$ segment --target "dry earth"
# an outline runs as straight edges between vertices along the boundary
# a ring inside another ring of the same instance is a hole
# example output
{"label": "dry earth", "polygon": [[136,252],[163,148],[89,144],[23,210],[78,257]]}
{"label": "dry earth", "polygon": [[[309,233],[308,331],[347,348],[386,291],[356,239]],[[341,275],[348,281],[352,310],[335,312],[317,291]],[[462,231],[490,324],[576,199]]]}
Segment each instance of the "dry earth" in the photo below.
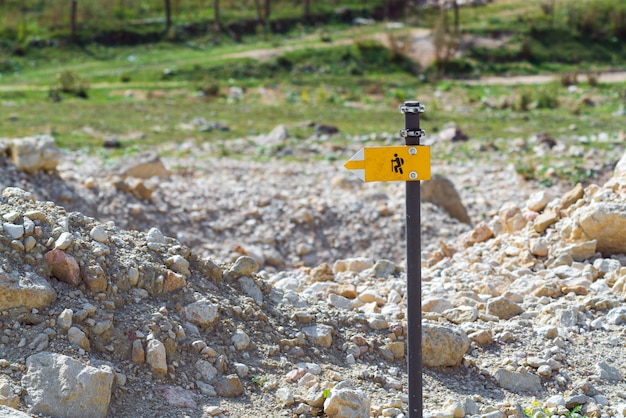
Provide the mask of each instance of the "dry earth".
{"label": "dry earth", "polygon": [[[19,172],[7,157],[1,159],[2,216],[0,293],[0,402],[37,416],[81,416],[92,394],[88,389],[46,405],[40,391],[55,392],[37,375],[38,353],[57,353],[112,373],[111,398],[103,416],[91,409],[88,415],[117,417],[144,416],[177,417],[406,416],[406,279],[404,275],[404,186],[396,183],[361,183],[342,167],[343,161],[319,160],[319,156],[340,152],[348,159],[365,141],[356,137],[354,147],[342,149],[320,137],[304,142],[285,136],[268,135],[228,142],[240,159],[214,158],[217,143],[167,145],[159,149],[167,174],[158,163],[149,166],[158,177],[137,178],[141,160],[115,166],[83,153],[64,153],[56,171]],[[626,412],[623,340],[626,317],[623,307],[626,249],[620,250],[626,182],[623,172],[604,188],[592,185],[568,194],[569,187],[541,188],[518,177],[505,156],[495,155],[490,164],[434,162],[433,171],[453,180],[475,227],[458,222],[434,204],[422,203],[424,333],[424,401],[428,416],[518,416],[533,403],[558,415],[580,404],[589,416],[623,416]],[[593,238],[580,231],[584,211],[606,203],[613,208],[612,226]],[[46,290],[44,300],[15,296],[25,280],[37,281]],[[620,150],[591,153],[587,157],[612,168],[620,157]],[[558,154],[562,157],[576,151],[577,138],[559,138]],[[255,143],[275,152],[268,162],[254,162]],[[454,143],[434,145],[433,154],[452,148]],[[69,268],[68,255],[76,261],[78,271]],[[385,133],[389,144],[400,141]],[[606,247],[604,237],[619,247]],[[290,161],[294,153],[303,161]]]}

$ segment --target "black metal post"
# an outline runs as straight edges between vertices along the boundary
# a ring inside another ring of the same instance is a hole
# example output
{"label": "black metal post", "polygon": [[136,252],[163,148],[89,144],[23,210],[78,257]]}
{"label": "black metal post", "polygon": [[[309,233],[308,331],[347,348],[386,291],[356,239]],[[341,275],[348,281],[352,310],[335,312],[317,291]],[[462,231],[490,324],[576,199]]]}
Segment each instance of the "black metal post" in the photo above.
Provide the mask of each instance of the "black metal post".
{"label": "black metal post", "polygon": [[[406,181],[406,246],[407,284],[408,360],[408,390],[409,418],[422,418],[423,412],[422,365],[421,282],[421,234],[420,181]],[[405,117],[405,129],[401,132],[406,141],[406,145],[419,145],[422,134],[420,127],[419,114],[425,109],[418,101],[408,101],[400,108]]]}

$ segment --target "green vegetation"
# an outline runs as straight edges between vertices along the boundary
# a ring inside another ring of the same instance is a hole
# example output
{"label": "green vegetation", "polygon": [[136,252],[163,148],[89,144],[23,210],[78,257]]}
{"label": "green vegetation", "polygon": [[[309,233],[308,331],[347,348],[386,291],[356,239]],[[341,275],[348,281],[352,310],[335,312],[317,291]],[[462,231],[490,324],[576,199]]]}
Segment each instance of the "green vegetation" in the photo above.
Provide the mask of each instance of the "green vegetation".
{"label": "green vegetation", "polygon": [[[536,401],[532,403],[531,407],[525,409],[524,412],[525,416],[529,418],[547,418],[554,417],[559,415],[552,413],[548,408],[542,408],[539,402]],[[587,415],[581,415],[582,406],[579,405],[561,415],[567,418],[586,418]]]}
{"label": "green vegetation", "polygon": [[[606,84],[597,72],[625,62],[620,1],[557,2],[559,8],[546,10],[547,1],[496,0],[484,7],[463,8],[460,12],[461,39],[450,26],[446,31],[437,9],[407,15],[409,26],[391,30],[381,23],[367,26],[351,26],[338,22],[325,25],[304,22],[284,35],[263,31],[233,41],[225,31],[218,39],[212,34],[188,32],[173,42],[165,38],[152,42],[111,46],[95,41],[73,44],[49,29],[53,9],[34,7],[47,1],[29,3],[27,22],[37,22],[37,34],[49,36],[16,51],[14,41],[0,41],[0,115],[1,136],[16,137],[51,131],[61,147],[82,148],[105,154],[130,153],[166,142],[216,143],[216,155],[234,155],[227,141],[268,133],[278,124],[286,124],[293,141],[307,141],[314,132],[314,122],[338,126],[340,133],[329,140],[336,145],[337,154],[319,157],[343,159],[343,147],[357,136],[399,132],[398,105],[408,99],[418,99],[428,107],[422,123],[428,133],[436,133],[451,121],[457,123],[472,140],[468,143],[438,143],[432,159],[451,160],[464,159],[486,164],[494,158],[509,160],[523,177],[548,185],[555,181],[582,181],[597,174],[613,161],[589,161],[588,154],[618,148],[617,132],[623,129],[623,117],[614,115],[626,106],[626,83]],[[407,43],[414,27],[429,28],[436,25],[440,41],[433,66],[422,68]],[[551,83],[532,85],[480,85],[457,79],[460,74],[470,78],[478,74],[531,74],[551,72]],[[538,156],[528,138],[543,133],[560,139],[578,137],[578,153],[555,162],[553,153]],[[211,18],[197,8],[193,19],[183,20],[199,3],[191,1],[178,5],[174,28],[181,31],[189,22]],[[294,2],[273,1],[272,18],[302,16]],[[146,1],[151,11],[120,14],[128,24],[137,16],[158,17],[162,3]],[[105,136],[120,137],[121,150],[105,150],[94,130]],[[230,129],[195,129],[191,123],[197,117],[226,126]],[[568,42],[587,43],[588,47],[576,50],[577,58],[561,51]],[[237,2],[223,0],[223,16],[236,17]],[[18,20],[0,19],[0,32],[9,33]],[[381,2],[360,2],[362,14],[372,13]],[[5,10],[20,14],[15,0],[4,0]],[[313,10],[331,13],[330,2],[319,1]],[[272,151],[261,147],[255,150],[258,158],[272,158]],[[93,23],[111,11],[105,8],[94,14]],[[247,18],[255,18],[252,0],[248,2]],[[593,23],[582,18],[586,10],[595,17]],[[609,139],[597,140],[598,131],[607,132]],[[353,4],[337,0],[332,3],[336,7]],[[129,11],[140,4],[126,1]],[[92,3],[80,1],[81,8]]]}

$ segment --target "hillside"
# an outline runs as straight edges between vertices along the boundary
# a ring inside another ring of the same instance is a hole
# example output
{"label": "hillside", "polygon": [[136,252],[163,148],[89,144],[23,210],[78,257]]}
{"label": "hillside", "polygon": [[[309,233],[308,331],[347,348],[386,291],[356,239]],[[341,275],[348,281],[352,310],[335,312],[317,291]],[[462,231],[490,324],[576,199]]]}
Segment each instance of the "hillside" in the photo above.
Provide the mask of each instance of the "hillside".
{"label": "hillside", "polygon": [[[402,416],[406,412],[405,335],[405,280],[402,257],[403,188],[396,184],[361,184],[334,164],[286,163],[280,167],[229,159],[201,159],[201,153],[183,159],[139,160],[109,170],[85,154],[48,154],[60,164],[47,173],[18,171],[9,160],[3,160],[2,300],[2,403],[39,416],[181,416],[305,416]],[[428,416],[519,416],[521,409],[538,408],[562,412],[580,405],[588,416],[619,415],[624,410],[620,339],[623,329],[623,253],[620,245],[624,180],[622,165],[606,185],[536,191],[531,183],[522,183],[506,168],[491,167],[482,174],[472,165],[457,164],[444,167],[460,189],[476,226],[463,225],[432,204],[423,203],[424,274],[424,398]],[[194,164],[193,174],[168,174],[166,166]],[[205,240],[188,245],[194,226]],[[119,227],[145,219],[140,231]],[[486,223],[480,222],[480,213],[492,213]],[[210,235],[225,233],[218,241]]]}

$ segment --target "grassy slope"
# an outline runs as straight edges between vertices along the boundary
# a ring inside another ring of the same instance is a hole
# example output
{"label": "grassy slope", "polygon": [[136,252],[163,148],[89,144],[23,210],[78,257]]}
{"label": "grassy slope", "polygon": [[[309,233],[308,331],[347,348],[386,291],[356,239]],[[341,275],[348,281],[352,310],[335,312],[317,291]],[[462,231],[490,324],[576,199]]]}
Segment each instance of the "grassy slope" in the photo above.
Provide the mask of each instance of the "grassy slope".
{"label": "grassy slope", "polygon": [[[242,44],[234,44],[226,40],[216,45],[207,39],[195,39],[184,45],[167,43],[130,47],[105,48],[94,44],[85,47],[33,50],[25,57],[11,57],[12,63],[21,70],[0,77],[0,103],[4,117],[0,118],[0,136],[12,137],[52,131],[60,145],[66,147],[89,147],[102,152],[100,139],[85,131],[86,125],[106,136],[118,136],[124,144],[122,154],[165,142],[226,140],[269,132],[276,124],[285,123],[296,140],[306,140],[313,132],[312,127],[303,127],[301,121],[313,121],[337,125],[343,134],[332,140],[346,144],[346,135],[366,135],[372,132],[396,132],[401,128],[396,107],[404,100],[417,98],[427,105],[423,125],[428,132],[435,132],[451,121],[458,123],[476,142],[441,148],[434,159],[472,159],[478,163],[493,158],[509,158],[531,176],[542,176],[550,162],[537,160],[523,142],[532,135],[545,131],[554,136],[588,136],[588,141],[581,144],[584,150],[619,146],[616,141],[595,141],[590,135],[602,131],[615,135],[623,127],[623,118],[612,115],[623,105],[626,85],[583,85],[574,93],[556,83],[550,86],[466,86],[462,82],[422,80],[414,75],[402,60],[390,62],[388,52],[370,43],[362,43],[362,48],[340,44],[342,38],[355,40],[386,29],[378,25],[364,28],[304,29],[301,34],[292,33],[289,38],[245,38]],[[492,31],[518,21],[520,14],[527,13],[528,3],[507,1],[506,6],[497,2],[488,8],[464,9],[461,14],[463,27],[470,31]],[[46,99],[48,88],[63,69],[73,71],[92,84],[87,100],[64,95],[60,103],[52,103]],[[285,53],[282,57],[260,63],[250,59],[225,60],[229,54],[287,45],[309,46],[320,42],[321,33],[331,36],[336,44],[322,53],[305,49]],[[198,132],[187,128],[194,116],[229,125],[230,131]],[[578,158],[571,167],[563,167],[559,172],[573,178],[590,170],[583,158]],[[208,98],[197,97],[198,87],[219,87],[218,95]],[[229,88],[244,87],[247,91],[240,102],[229,99]],[[537,108],[546,98],[559,103],[553,108]],[[485,145],[497,150],[495,154],[480,151]],[[131,134],[142,132],[141,140]],[[480,13],[491,17],[476,19]],[[526,102],[530,110],[521,110]],[[343,155],[325,157],[343,159]],[[433,17],[425,15],[423,22]]]}

